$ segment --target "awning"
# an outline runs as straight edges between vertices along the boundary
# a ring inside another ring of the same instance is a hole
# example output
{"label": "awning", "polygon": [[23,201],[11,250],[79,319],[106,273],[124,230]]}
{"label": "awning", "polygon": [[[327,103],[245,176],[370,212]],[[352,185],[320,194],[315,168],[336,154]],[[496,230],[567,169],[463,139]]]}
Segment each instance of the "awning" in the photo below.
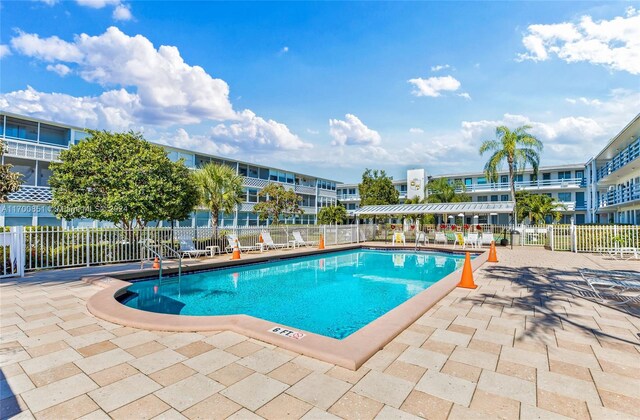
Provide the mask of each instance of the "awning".
{"label": "awning", "polygon": [[466,215],[479,214],[489,214],[493,213],[500,214],[509,214],[514,212],[514,202],[510,201],[502,201],[500,202],[477,202],[443,203],[413,204],[383,205],[375,205],[363,206],[354,212],[355,215],[390,215],[397,214],[401,215],[418,214],[457,214],[462,213]]}

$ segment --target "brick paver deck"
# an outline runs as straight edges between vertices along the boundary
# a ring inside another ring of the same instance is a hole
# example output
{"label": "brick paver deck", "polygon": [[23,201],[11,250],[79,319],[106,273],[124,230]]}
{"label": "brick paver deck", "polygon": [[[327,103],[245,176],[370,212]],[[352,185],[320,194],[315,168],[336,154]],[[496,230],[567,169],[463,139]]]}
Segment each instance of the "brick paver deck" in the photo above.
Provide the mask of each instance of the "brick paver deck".
{"label": "brick paver deck", "polygon": [[287,351],[231,332],[195,333],[168,333],[143,331],[112,324],[91,316],[84,303],[99,288],[70,279],[79,273],[67,270],[29,278],[4,280],[1,284],[0,414],[2,418],[203,418],[266,419],[381,418],[387,419],[425,417],[430,419],[509,418],[630,418],[640,415],[640,320],[634,307],[625,312],[579,297],[588,293],[576,291],[581,285],[574,270],[580,267],[639,270],[640,262],[610,260],[591,255],[552,252],[536,248],[499,249],[500,264],[483,266],[476,274],[477,290],[456,289],[355,372]]}

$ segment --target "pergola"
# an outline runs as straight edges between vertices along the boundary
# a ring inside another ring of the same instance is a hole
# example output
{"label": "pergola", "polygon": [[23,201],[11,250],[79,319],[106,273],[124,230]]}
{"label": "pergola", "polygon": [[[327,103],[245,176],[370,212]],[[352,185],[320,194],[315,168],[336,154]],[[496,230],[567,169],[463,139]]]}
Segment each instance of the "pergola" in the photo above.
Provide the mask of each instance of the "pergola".
{"label": "pergola", "polygon": [[488,215],[495,214],[509,214],[513,213],[515,204],[511,201],[502,201],[500,202],[471,202],[449,203],[408,204],[388,205],[373,205],[363,206],[354,212],[355,216],[366,215],[412,215],[435,214],[453,214],[476,215],[484,214]]}

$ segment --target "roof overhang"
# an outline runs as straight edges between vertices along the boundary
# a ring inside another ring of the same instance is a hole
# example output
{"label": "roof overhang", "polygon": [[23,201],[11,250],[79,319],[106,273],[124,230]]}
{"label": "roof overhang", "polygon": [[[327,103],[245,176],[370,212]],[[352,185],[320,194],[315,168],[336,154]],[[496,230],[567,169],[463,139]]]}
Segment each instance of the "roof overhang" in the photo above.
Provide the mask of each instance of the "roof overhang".
{"label": "roof overhang", "polygon": [[466,215],[473,214],[511,214],[514,210],[514,202],[510,201],[502,201],[500,202],[477,202],[443,203],[413,204],[385,205],[374,205],[364,206],[354,212],[355,215],[388,215],[399,214],[403,215],[428,214],[457,214],[462,213]]}

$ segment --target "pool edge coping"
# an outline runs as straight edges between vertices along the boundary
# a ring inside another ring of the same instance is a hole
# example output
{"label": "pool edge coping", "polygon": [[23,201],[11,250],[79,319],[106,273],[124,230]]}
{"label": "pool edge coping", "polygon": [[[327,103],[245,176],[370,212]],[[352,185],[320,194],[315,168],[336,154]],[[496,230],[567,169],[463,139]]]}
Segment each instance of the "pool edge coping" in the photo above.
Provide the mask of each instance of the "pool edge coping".
{"label": "pool edge coping", "polygon": [[[177,332],[232,331],[289,350],[350,369],[356,370],[375,354],[418,319],[439,301],[455,289],[460,279],[462,268],[459,268],[415,296],[404,302],[345,338],[340,340],[247,315],[201,316],[188,316],[148,312],[128,307],[120,303],[116,298],[122,290],[133,283],[112,276],[118,274],[82,277],[83,282],[104,287],[88,299],[87,308],[94,316],[120,325],[148,330]],[[267,330],[276,326],[297,330],[306,334],[303,339],[297,340],[272,333]],[[488,250],[467,250],[480,255],[470,261],[474,272],[488,260]],[[363,248],[390,248],[386,246],[361,244],[350,247],[330,248],[323,250],[330,252]],[[216,267],[231,267],[239,264],[227,264],[231,261],[225,261],[212,264],[204,264],[191,271],[205,269],[204,265]],[[247,261],[242,265],[258,262],[273,260],[275,256],[266,256]],[[326,253],[318,250],[312,250],[294,256],[314,255]],[[421,248],[421,250],[452,252],[452,249]],[[397,250],[414,250],[414,247],[393,247]],[[131,276],[133,273],[124,273],[123,276]]]}

